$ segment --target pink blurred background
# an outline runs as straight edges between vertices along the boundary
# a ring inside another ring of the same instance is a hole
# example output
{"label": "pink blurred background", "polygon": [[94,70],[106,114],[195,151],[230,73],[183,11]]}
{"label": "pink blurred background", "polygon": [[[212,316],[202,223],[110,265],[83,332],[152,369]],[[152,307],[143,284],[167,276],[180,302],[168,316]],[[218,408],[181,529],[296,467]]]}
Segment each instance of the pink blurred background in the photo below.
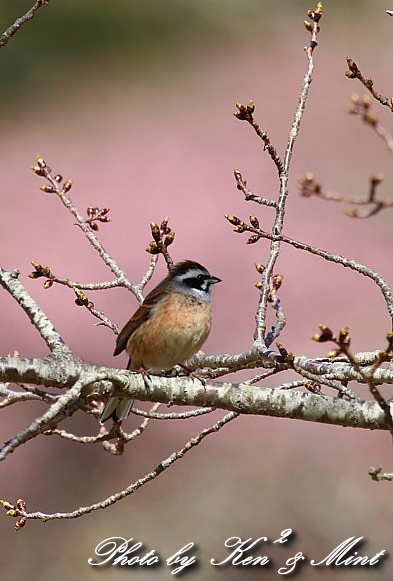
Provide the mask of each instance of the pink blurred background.
{"label": "pink blurred background", "polygon": [[[2,226],[0,232],[3,268],[21,270],[21,279],[76,354],[91,362],[122,367],[126,358],[112,358],[114,338],[108,329],[96,326],[89,312],[74,305],[73,291],[56,286],[44,291],[41,282],[28,279],[31,259],[48,264],[56,275],[84,281],[110,280],[110,274],[56,198],[38,190],[42,182],[30,169],[39,153],[54,170],[75,181],[70,196],[81,212],[89,205],[110,208],[111,223],[100,227],[99,239],[135,283],[148,266],[149,222],[168,216],[177,236],[171,252],[175,260],[191,258],[205,265],[224,282],[215,289],[213,330],[203,349],[208,353],[234,353],[246,350],[251,342],[257,299],[255,263],[267,260],[268,243],[245,246],[246,235],[235,235],[222,215],[229,213],[246,218],[252,211],[269,230],[273,211],[244,202],[234,183],[233,168],[239,168],[255,193],[276,198],[278,187],[274,166],[249,127],[232,116],[235,101],[256,103],[255,115],[279,151],[283,152],[306,65],[303,47],[309,39],[302,23],[310,2],[203,1],[190,5],[182,0],[168,2],[181,30],[185,10],[202,25],[189,34],[180,34],[170,51],[165,37],[156,39],[155,52],[146,54],[141,45],[130,61],[115,51],[93,52],[84,34],[76,2],[71,3],[76,31],[80,25],[81,63],[75,55],[48,62],[49,54],[34,53],[39,35],[52,34],[57,10],[64,10],[64,3],[54,0],[26,25],[25,55],[31,51],[32,78],[1,109]],[[260,417],[241,417],[199,446],[152,483],[111,508],[74,521],[31,522],[16,536],[12,520],[0,514],[2,553],[0,569],[4,579],[95,579],[99,569],[87,564],[100,540],[115,535],[142,541],[146,550],[156,549],[162,561],[190,541],[196,542],[199,565],[186,573],[189,579],[256,577],[256,568],[212,568],[210,558],[226,558],[225,540],[232,536],[276,539],[284,528],[293,528],[297,536],[288,546],[261,545],[252,555],[268,554],[274,565],[261,571],[266,579],[280,578],[276,570],[298,551],[318,561],[351,535],[368,539],[358,552],[371,556],[383,549],[392,552],[392,484],[372,482],[366,473],[370,465],[393,469],[391,440],[387,434]],[[345,56],[350,55],[384,95],[391,92],[389,59],[393,20],[386,15],[384,1],[326,3],[310,96],[293,158],[285,230],[286,235],[357,260],[380,272],[391,285],[391,214],[389,210],[365,221],[346,218],[341,205],[299,197],[296,179],[311,169],[326,188],[356,195],[366,194],[371,173],[386,174],[379,193],[389,198],[392,156],[371,130],[346,113],[352,91],[364,93],[359,83],[345,79]],[[112,457],[101,448],[70,443],[55,437],[42,437],[23,446],[1,466],[1,499],[25,498],[29,510],[66,511],[104,499],[143,475],[211,421],[210,416],[190,422],[151,422],[148,430],[119,457]],[[327,349],[309,340],[321,321],[336,329],[349,325],[355,351],[384,348],[389,322],[382,296],[375,285],[350,271],[284,246],[277,269],[285,278],[279,293],[289,322],[279,341],[296,354],[323,355]],[[2,291],[0,353],[18,351],[23,357],[45,356],[47,349],[17,304]],[[123,289],[88,293],[95,306],[121,326],[137,306],[134,298]],[[2,410],[1,438],[4,442],[45,409],[39,403],[24,404]],[[138,579],[173,579],[167,566],[154,569],[105,568],[104,577],[115,581],[131,573]],[[388,555],[381,567],[368,571],[348,567],[344,578],[392,579],[392,557]],[[23,30],[0,53],[18,77],[15,51],[23,49]],[[94,433],[94,423],[82,413],[65,424],[78,434]],[[393,127],[389,111],[373,104],[373,110],[388,128]],[[323,579],[341,579],[341,569],[321,567]],[[29,7],[29,2],[17,2],[9,23]],[[314,569],[304,564],[299,578],[314,579]],[[125,3],[115,0],[110,10],[122,16]],[[166,271],[160,263],[151,284],[155,285]],[[136,1],[140,14],[147,18],[149,8]],[[127,424],[131,428],[139,423],[132,415]]]}

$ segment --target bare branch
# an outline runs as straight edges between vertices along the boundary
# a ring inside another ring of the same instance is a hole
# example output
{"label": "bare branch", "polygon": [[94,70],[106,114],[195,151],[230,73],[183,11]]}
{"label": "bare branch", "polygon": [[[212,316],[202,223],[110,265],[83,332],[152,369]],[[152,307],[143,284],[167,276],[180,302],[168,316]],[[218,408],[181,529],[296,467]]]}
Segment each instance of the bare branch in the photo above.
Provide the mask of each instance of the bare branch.
{"label": "bare branch", "polygon": [[273,275],[273,271],[280,252],[280,239],[283,229],[286,201],[288,194],[288,183],[290,164],[295,142],[299,133],[300,125],[304,112],[314,69],[313,54],[314,50],[317,45],[316,37],[319,31],[319,23],[322,13],[322,3],[318,2],[315,12],[309,11],[308,16],[312,19],[313,23],[306,23],[306,27],[311,33],[311,38],[309,46],[305,48],[308,64],[294,117],[293,123],[288,137],[288,141],[285,153],[283,167],[279,169],[280,191],[276,209],[276,214],[271,233],[270,255],[264,271],[262,274],[262,287],[256,317],[256,327],[254,335],[254,345],[267,349],[265,341],[266,325],[266,314],[270,291],[270,280]]}
{"label": "bare branch", "polygon": [[1,35],[0,40],[0,48],[6,45],[12,36],[28,21],[33,18],[40,8],[49,3],[50,0],[36,0],[35,4],[32,7],[28,12],[18,19]]}
{"label": "bare branch", "polygon": [[[275,242],[283,242],[292,246],[297,249],[305,251],[318,256],[324,259],[349,268],[373,280],[380,289],[384,297],[389,315],[393,321],[393,295],[388,285],[381,275],[373,271],[369,268],[353,260],[348,259],[340,255],[335,255],[326,251],[298,241],[283,235],[274,234],[266,232],[259,228],[244,222],[234,216],[226,216],[231,223],[239,224],[233,229],[239,232],[252,232],[255,238],[252,242],[257,242],[259,238],[265,238]],[[268,301],[270,294],[270,285],[269,292],[266,296]],[[261,282],[261,288],[263,288],[264,282]],[[266,268],[263,272],[263,276],[266,270]]]}
{"label": "bare branch", "polygon": [[277,207],[276,201],[258,196],[252,193],[247,186],[247,182],[243,178],[239,170],[234,169],[234,174],[237,185],[237,189],[241,190],[243,192],[246,201],[253,201],[261,205],[264,205],[270,207]]}
{"label": "bare branch", "polygon": [[[162,461],[150,472],[130,485],[124,490],[113,495],[98,503],[88,506],[82,507],[71,512],[63,513],[49,513],[35,512],[29,513],[14,506],[15,512],[8,516],[20,517],[25,520],[32,519],[37,519],[45,521],[59,519],[70,519],[77,518],[90,513],[96,510],[103,509],[114,504],[132,494],[144,485],[155,479],[178,460],[184,457],[184,455],[196,446],[207,436],[217,432],[229,422],[238,417],[237,413],[230,412],[224,416],[213,425],[200,431],[197,435],[192,438],[179,450],[175,452]],[[2,501],[3,507],[5,503],[9,505],[8,501]]]}
{"label": "bare branch", "polygon": [[351,58],[347,57],[347,64],[349,69],[346,73],[346,76],[351,79],[358,79],[369,92],[370,92],[374,99],[375,99],[383,105],[388,107],[393,112],[393,99],[385,97],[380,94],[373,88],[374,82],[371,78],[366,78],[364,77],[356,64]]}
{"label": "bare branch", "polygon": [[11,294],[25,312],[44,340],[51,351],[61,353],[70,353],[70,351],[59,334],[56,330],[51,322],[26,291],[18,279],[19,271],[7,272],[0,267],[0,284],[5,290]]}

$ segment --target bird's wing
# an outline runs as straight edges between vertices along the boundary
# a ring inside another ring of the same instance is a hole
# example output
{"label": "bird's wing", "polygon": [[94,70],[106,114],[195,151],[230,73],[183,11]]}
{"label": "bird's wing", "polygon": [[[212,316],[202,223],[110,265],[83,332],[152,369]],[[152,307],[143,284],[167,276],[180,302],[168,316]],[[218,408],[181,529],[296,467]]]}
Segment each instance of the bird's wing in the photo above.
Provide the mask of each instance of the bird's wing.
{"label": "bird's wing", "polygon": [[144,323],[153,313],[153,308],[162,297],[160,285],[159,285],[149,293],[144,301],[124,327],[119,334],[117,338],[114,354],[116,356],[124,350],[130,337],[140,325]]}

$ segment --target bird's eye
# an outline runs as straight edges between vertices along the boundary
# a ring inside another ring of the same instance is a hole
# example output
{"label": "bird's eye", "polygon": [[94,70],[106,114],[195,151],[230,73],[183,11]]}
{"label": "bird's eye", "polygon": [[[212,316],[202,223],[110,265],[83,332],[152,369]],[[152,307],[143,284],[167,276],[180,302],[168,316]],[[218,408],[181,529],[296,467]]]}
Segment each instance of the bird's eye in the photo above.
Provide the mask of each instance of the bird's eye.
{"label": "bird's eye", "polygon": [[205,279],[205,275],[201,274],[200,274],[197,276],[198,280],[203,280]]}

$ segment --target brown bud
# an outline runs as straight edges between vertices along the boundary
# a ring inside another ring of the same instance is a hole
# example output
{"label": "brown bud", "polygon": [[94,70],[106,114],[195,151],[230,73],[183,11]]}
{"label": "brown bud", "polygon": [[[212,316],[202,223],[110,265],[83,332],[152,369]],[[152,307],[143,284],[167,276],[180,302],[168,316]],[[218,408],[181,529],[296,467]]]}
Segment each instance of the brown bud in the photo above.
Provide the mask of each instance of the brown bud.
{"label": "brown bud", "polygon": [[154,240],[157,242],[159,242],[161,238],[161,234],[160,229],[156,223],[155,222],[151,222],[150,225],[151,232]]}
{"label": "brown bud", "polygon": [[58,183],[59,183],[64,180],[63,179],[62,175],[58,174],[54,176],[54,180]]}
{"label": "brown bud", "polygon": [[239,225],[234,227],[233,230],[234,232],[238,233],[242,233],[246,231],[246,228],[244,224],[243,223]]}
{"label": "brown bud", "polygon": [[371,87],[372,87],[374,83],[372,79],[370,78],[368,78],[363,81],[363,82],[365,86],[369,89],[371,89]]}
{"label": "brown bud", "polygon": [[259,220],[254,215],[250,215],[249,217],[250,223],[254,228],[259,228]]}
{"label": "brown bud", "polygon": [[377,185],[382,182],[384,178],[384,174],[380,173],[372,176],[371,176],[370,180],[372,184],[373,185]]}
{"label": "brown bud", "polygon": [[255,235],[251,236],[247,239],[246,244],[253,244],[259,241],[260,237],[259,235]]}
{"label": "brown bud", "polygon": [[33,276],[29,277],[32,278],[37,278],[41,276],[43,276],[47,278],[51,278],[52,274],[50,270],[46,265],[38,263],[39,262],[32,261],[31,263],[33,267],[34,267],[37,274],[35,275],[35,273],[30,273],[35,276]]}
{"label": "brown bud", "polygon": [[166,216],[161,223],[160,228],[164,233],[168,233],[170,232],[166,232],[167,226],[169,221],[169,217],[167,216]]}
{"label": "brown bud", "polygon": [[47,193],[54,193],[55,191],[54,187],[53,186],[43,185],[39,187],[41,190]]}
{"label": "brown bud", "polygon": [[260,290],[261,288],[262,290],[262,286],[263,286],[261,282],[256,282],[255,285],[256,288]]}
{"label": "brown bud", "polygon": [[171,232],[165,237],[164,242],[164,246],[167,247],[173,243],[175,236],[175,232]]}
{"label": "brown bud", "polygon": [[62,190],[63,193],[66,193],[71,189],[73,182],[72,180],[67,180],[64,184]]}
{"label": "brown bud", "polygon": [[284,277],[282,274],[275,274],[277,275],[273,275],[272,280],[273,287],[277,290],[280,288]]}
{"label": "brown bud", "polygon": [[251,109],[249,109],[243,105],[239,103],[236,103],[236,107],[238,110],[238,112],[233,113],[234,116],[240,120],[242,120],[249,119],[252,112]]}
{"label": "brown bud", "polygon": [[318,342],[324,342],[332,340],[334,339],[333,333],[330,328],[323,324],[320,324],[319,327],[321,331],[321,334],[316,334],[311,337],[314,340]]}
{"label": "brown bud", "polygon": [[377,123],[377,119],[375,115],[369,113],[365,113],[363,116],[363,120],[367,123],[373,127],[375,127]]}
{"label": "brown bud", "polygon": [[45,176],[45,172],[41,167],[37,166],[32,166],[31,169],[39,176]]}
{"label": "brown bud", "polygon": [[348,327],[344,327],[340,329],[339,333],[338,342],[340,346],[349,346],[350,344],[350,340],[349,329]]}
{"label": "brown bud", "polygon": [[320,2],[318,2],[317,6],[315,10],[316,11],[309,10],[307,13],[308,17],[315,22],[318,23],[322,15],[322,3]]}
{"label": "brown bud", "polygon": [[14,526],[15,531],[18,531],[25,526],[26,520],[27,519],[23,518],[17,521]]}
{"label": "brown bud", "polygon": [[251,100],[250,100],[247,105],[247,112],[251,114],[253,113],[255,109],[255,105],[253,101]]}
{"label": "brown bud", "polygon": [[225,215],[225,217],[229,222],[235,226],[242,224],[242,222],[238,217],[230,215]]}
{"label": "brown bud", "polygon": [[22,511],[25,511],[26,507],[26,502],[22,499],[18,499],[16,503],[18,509]]}
{"label": "brown bud", "polygon": [[259,263],[256,263],[255,266],[256,270],[261,274],[264,272],[265,268],[265,266]]}
{"label": "brown bud", "polygon": [[317,382],[305,382],[304,384],[304,388],[305,386],[307,390],[315,394],[320,394],[321,392],[321,385]]}
{"label": "brown bud", "polygon": [[354,218],[358,217],[358,211],[355,209],[357,208],[346,208],[343,213],[349,217]]}
{"label": "brown bud", "polygon": [[53,280],[49,279],[47,279],[44,283],[43,288],[45,289],[49,289],[53,284]]}
{"label": "brown bud", "polygon": [[148,248],[146,249],[146,253],[147,252],[154,255],[160,253],[160,250],[156,242],[154,241],[150,243]]}
{"label": "brown bud", "polygon": [[79,306],[88,306],[88,299],[86,295],[76,287],[73,287],[73,289],[77,297],[76,301],[75,299],[75,304],[77,304]]}
{"label": "brown bud", "polygon": [[282,344],[277,342],[276,345],[279,352],[284,361],[285,361],[288,359],[289,355],[287,350]]}
{"label": "brown bud", "polygon": [[47,167],[46,164],[46,162],[39,156],[37,156],[36,160],[39,167],[43,169]]}
{"label": "brown bud", "polygon": [[331,358],[339,356],[340,350],[337,349],[329,351],[326,355],[326,357]]}
{"label": "brown bud", "polygon": [[307,30],[307,31],[312,32],[313,25],[309,21],[305,20],[304,21],[304,25]]}

